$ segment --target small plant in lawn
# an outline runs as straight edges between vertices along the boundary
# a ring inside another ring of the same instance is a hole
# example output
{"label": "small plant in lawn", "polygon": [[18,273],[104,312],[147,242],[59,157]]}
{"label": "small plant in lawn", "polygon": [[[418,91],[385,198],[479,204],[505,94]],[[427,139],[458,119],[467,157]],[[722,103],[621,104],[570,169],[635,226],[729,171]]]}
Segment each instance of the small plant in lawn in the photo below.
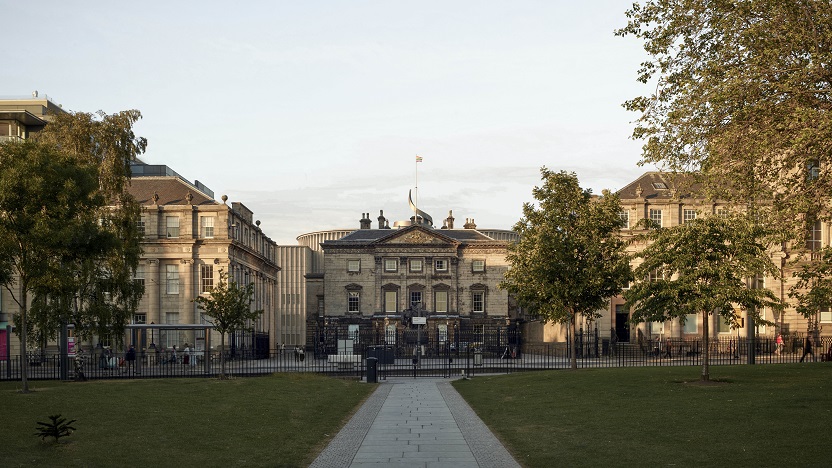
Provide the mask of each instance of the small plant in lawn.
{"label": "small plant in lawn", "polygon": [[49,418],[52,422],[38,422],[37,432],[33,435],[40,436],[43,441],[48,437],[54,437],[56,443],[59,439],[59,438],[71,435],[73,431],[77,429],[70,425],[77,420],[66,421],[66,418],[62,418],[60,414],[56,415],[50,415]]}

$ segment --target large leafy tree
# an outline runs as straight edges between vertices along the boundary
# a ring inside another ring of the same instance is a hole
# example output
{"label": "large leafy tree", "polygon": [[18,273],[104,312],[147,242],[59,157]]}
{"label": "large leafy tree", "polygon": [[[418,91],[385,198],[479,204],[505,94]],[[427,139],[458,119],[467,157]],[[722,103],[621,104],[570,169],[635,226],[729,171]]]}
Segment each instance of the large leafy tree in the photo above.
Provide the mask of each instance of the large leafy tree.
{"label": "large leafy tree", "polygon": [[146,139],[134,135],[133,124],[142,117],[138,110],[128,110],[109,115],[100,111],[94,114],[81,112],[55,114],[46,128],[34,137],[37,142],[57,149],[80,165],[95,168],[98,181],[98,195],[103,202],[79,215],[98,224],[97,232],[86,232],[86,237],[76,236],[56,260],[60,266],[53,277],[37,291],[39,299],[33,303],[32,320],[38,326],[36,338],[42,341],[53,339],[63,323],[74,323],[77,336],[86,341],[96,336],[100,339],[113,339],[119,345],[124,335],[124,325],[129,322],[143,293],[143,288],[133,280],[141,253],[140,243],[141,238],[136,221],[140,216],[140,205],[126,190],[131,174],[130,164],[146,149]]}
{"label": "large leafy tree", "polygon": [[827,0],[649,0],[637,2],[627,12],[628,24],[615,33],[641,38],[649,57],[639,69],[638,80],[651,85],[651,92],[626,102],[625,107],[640,114],[632,137],[645,140],[642,163],[653,163],[672,171],[700,170],[707,187],[718,196],[746,204],[773,207],[771,224],[784,227],[792,238],[800,239],[805,228],[802,215],[828,218],[832,188],[832,72],[832,3]]}
{"label": "large leafy tree", "polygon": [[[534,311],[548,321],[571,324],[573,339],[577,333],[576,317],[597,318],[610,297],[617,295],[632,277],[624,242],[619,235],[622,226],[619,201],[615,195],[605,191],[602,197],[592,197],[591,190],[581,188],[575,173],[553,172],[543,167],[541,173],[543,185],[532,189],[537,203],[524,203],[523,218],[513,227],[522,239],[509,247],[507,258],[511,266],[500,286],[508,291],[520,305]],[[576,353],[572,352],[571,368],[577,368]]]}
{"label": "large leafy tree", "polygon": [[758,240],[761,236],[761,230],[742,216],[707,216],[676,227],[654,229],[641,240],[649,245],[635,256],[644,260],[635,269],[636,282],[624,295],[631,310],[633,322],[663,322],[675,319],[686,320],[689,314],[702,316],[703,362],[701,377],[703,381],[709,380],[709,317],[717,313],[727,323],[736,323],[740,317],[740,309],[746,310],[751,326],[761,322],[759,311],[766,307],[781,308],[777,297],[767,289],[748,288],[748,281],[762,275],[778,277],[779,271],[768,256],[765,246]]}
{"label": "large leafy tree", "polygon": [[[145,149],[146,141],[133,135],[132,125],[140,116],[137,110],[112,114],[62,113],[53,116],[46,128],[29,141],[0,145],[0,191],[0,282],[10,293],[20,310],[15,317],[21,340],[21,359],[26,359],[27,345],[55,338],[62,325],[73,323],[80,339],[89,339],[95,336],[122,340],[124,326],[131,317],[144,290],[132,279],[141,253],[139,232],[135,222],[140,212],[139,205],[126,190],[130,175],[130,163]],[[24,391],[28,391],[26,365],[22,376]]]}
{"label": "large leafy tree", "polygon": [[45,301],[43,292],[54,289],[64,273],[61,261],[72,249],[94,250],[102,234],[97,224],[89,219],[88,213],[103,203],[98,191],[98,180],[95,167],[80,165],[52,147],[31,142],[0,145],[0,281],[18,307],[19,313],[15,316],[21,344],[21,369],[24,393],[28,391],[27,372],[27,345],[30,341],[30,305],[34,309]]}
{"label": "large leafy tree", "polygon": [[221,335],[222,351],[220,355],[221,368],[220,379],[226,379],[225,352],[225,335],[241,330],[250,330],[252,321],[256,320],[263,312],[263,310],[253,310],[251,306],[254,293],[254,284],[241,285],[230,279],[225,271],[221,270],[219,274],[219,280],[209,293],[209,296],[201,296],[194,299],[199,309],[203,310],[207,319]]}

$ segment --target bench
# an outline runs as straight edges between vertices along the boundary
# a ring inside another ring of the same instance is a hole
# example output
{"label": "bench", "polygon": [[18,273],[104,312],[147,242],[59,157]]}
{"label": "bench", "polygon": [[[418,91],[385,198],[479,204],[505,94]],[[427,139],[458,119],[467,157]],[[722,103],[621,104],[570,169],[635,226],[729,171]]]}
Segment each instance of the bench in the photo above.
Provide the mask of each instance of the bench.
{"label": "bench", "polygon": [[328,356],[328,361],[332,366],[337,366],[339,370],[344,370],[353,369],[356,364],[361,364],[362,359],[362,355],[352,354],[333,354]]}

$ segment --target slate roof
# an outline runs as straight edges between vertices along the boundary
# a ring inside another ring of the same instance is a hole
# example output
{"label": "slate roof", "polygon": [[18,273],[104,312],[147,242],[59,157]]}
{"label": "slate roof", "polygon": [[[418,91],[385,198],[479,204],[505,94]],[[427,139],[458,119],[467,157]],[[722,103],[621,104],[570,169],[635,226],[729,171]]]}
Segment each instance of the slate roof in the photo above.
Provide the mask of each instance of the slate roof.
{"label": "slate roof", "polygon": [[674,197],[679,198],[691,198],[702,192],[702,186],[693,174],[669,173],[665,172],[651,171],[644,174],[617,192],[620,199],[635,199],[639,198],[636,188],[641,187],[642,192],[640,198],[649,199],[669,199]]}
{"label": "slate roof", "polygon": [[[195,205],[217,205],[220,203],[207,196],[188,183],[177,177],[133,177],[127,190],[135,197],[140,204],[145,205],[188,205],[186,197],[189,192],[193,197],[190,204]],[[154,193],[158,194],[159,198],[158,202],[154,202]]]}

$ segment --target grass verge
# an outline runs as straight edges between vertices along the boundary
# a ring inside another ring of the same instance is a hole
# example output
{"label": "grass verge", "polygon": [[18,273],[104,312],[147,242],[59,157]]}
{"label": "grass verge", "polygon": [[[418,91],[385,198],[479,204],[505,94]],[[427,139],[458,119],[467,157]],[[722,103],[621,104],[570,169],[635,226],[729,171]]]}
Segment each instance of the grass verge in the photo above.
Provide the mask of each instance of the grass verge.
{"label": "grass verge", "polygon": [[[5,447],[0,464],[5,467],[30,466],[82,466],[86,467],[123,466],[307,466],[374,389],[376,385],[303,374],[283,374],[266,377],[233,379],[225,381],[202,379],[175,379],[112,381],[94,381],[81,383],[31,382],[34,393],[19,394],[19,382],[0,382],[0,439]],[[55,444],[34,436],[37,421],[47,421],[49,415],[61,413],[67,419],[75,419],[76,432]]]}
{"label": "grass verge", "polygon": [[718,383],[714,385],[700,385],[696,383],[700,369],[692,367],[667,367],[566,370],[477,377],[471,380],[454,382],[454,386],[521,464],[531,467],[568,466],[828,466],[832,457],[829,432],[832,427],[832,366],[824,364],[784,364],[748,366],[711,366],[711,378]]}

